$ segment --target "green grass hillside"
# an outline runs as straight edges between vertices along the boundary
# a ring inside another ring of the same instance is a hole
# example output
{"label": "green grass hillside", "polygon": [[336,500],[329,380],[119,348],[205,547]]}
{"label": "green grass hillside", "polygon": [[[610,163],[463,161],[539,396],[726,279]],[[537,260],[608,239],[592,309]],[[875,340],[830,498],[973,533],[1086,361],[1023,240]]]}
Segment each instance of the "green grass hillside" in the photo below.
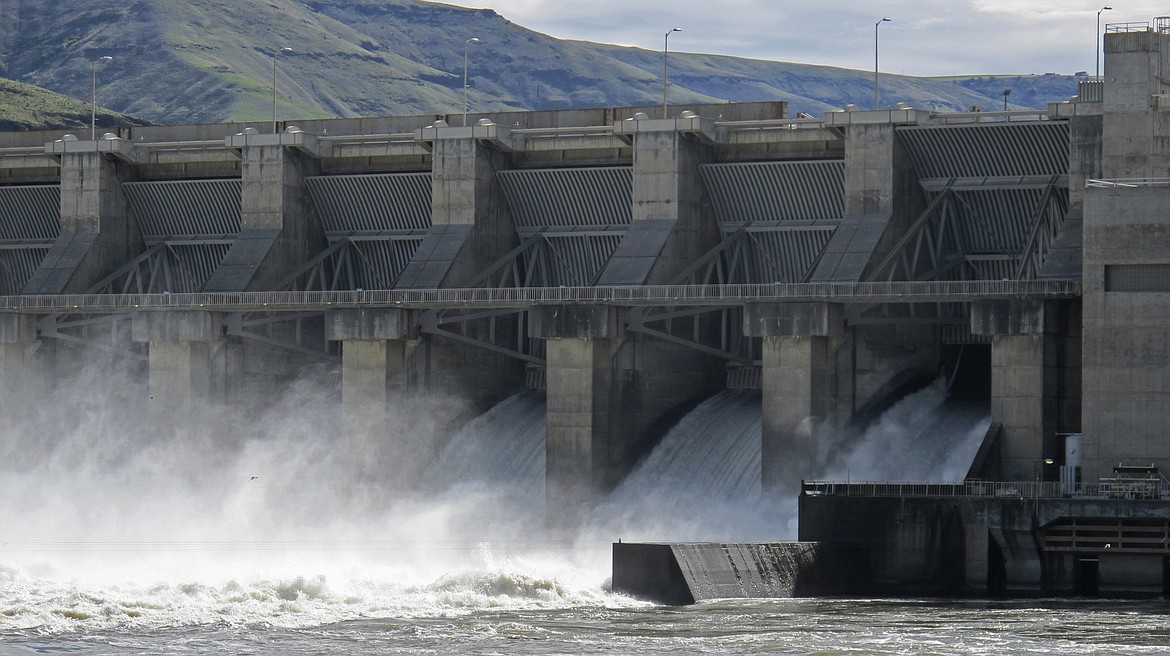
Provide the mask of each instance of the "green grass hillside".
{"label": "green grass hillside", "polygon": [[[661,53],[580,41],[564,41],[515,25],[492,10],[474,10],[416,0],[95,0],[52,4],[41,0],[0,0],[0,75],[77,98],[89,98],[93,61],[105,55],[114,59],[98,68],[100,96],[107,107],[157,123],[269,120],[272,113],[273,53],[286,46],[294,50],[277,57],[278,115],[284,119],[457,112],[462,110],[463,51],[466,38],[479,37],[470,54],[470,103],[473,111],[657,104],[661,99]],[[852,103],[867,108],[872,101],[872,73],[864,71],[681,52],[671,54],[672,98],[680,102],[788,100],[793,110],[817,114]],[[976,105],[993,108],[1002,103],[1002,89],[941,79],[889,76],[882,81],[883,97],[890,105],[901,100],[919,107],[960,110]],[[1042,93],[1026,90],[1027,76],[1010,99],[1014,107],[1040,107],[1075,93],[1075,80],[1065,75],[1046,80]]]}
{"label": "green grass hillside", "polygon": [[[26,84],[0,78],[0,131],[68,129],[85,129],[90,128],[92,104]],[[142,120],[133,118],[99,107],[96,117],[98,128],[120,125],[144,124]]]}

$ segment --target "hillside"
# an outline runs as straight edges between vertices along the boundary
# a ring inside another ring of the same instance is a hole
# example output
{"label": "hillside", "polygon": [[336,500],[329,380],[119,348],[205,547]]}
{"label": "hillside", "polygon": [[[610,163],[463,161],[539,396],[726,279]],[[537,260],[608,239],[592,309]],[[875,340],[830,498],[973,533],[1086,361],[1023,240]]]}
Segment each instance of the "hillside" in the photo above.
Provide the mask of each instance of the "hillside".
{"label": "hillside", "polygon": [[[114,60],[102,65],[99,82],[104,106],[157,123],[186,123],[271,119],[273,54],[283,46],[294,49],[277,57],[278,115],[283,118],[445,113],[461,111],[464,41],[473,35],[482,41],[470,51],[470,104],[473,111],[657,104],[661,99],[661,52],[558,39],[515,25],[492,10],[473,10],[415,0],[92,0],[81,3],[49,3],[42,0],[0,0],[0,74],[79,99],[90,97],[91,61],[106,55]],[[794,113],[819,114],[852,102],[866,108],[872,104],[872,72],[703,54],[671,53],[672,99],[681,102],[788,100]],[[919,107],[960,110],[976,105],[989,109],[1002,108],[1004,83],[1014,88],[1010,106],[1042,108],[1047,102],[1066,99],[1076,91],[1075,79],[1067,76],[1022,76],[991,78],[921,78],[891,75],[882,79],[884,104],[905,101]]]}
{"label": "hillside", "polygon": [[[91,122],[92,104],[88,102],[78,100],[37,87],[0,78],[0,131],[40,130],[49,129],[88,129]],[[139,125],[145,121],[107,110],[99,106],[95,121],[99,128],[117,125]]]}

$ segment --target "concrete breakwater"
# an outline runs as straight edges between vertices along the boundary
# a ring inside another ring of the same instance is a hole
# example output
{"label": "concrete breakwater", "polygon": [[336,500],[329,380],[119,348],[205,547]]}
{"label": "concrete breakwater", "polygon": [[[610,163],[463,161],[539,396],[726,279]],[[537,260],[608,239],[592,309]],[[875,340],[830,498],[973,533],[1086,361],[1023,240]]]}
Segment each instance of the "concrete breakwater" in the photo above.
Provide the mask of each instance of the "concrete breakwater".
{"label": "concrete breakwater", "polygon": [[808,542],[779,542],[775,543],[619,543],[613,544],[613,590],[666,604],[683,605],[711,599],[732,598],[778,598],[839,595],[866,591],[865,562],[855,549]]}

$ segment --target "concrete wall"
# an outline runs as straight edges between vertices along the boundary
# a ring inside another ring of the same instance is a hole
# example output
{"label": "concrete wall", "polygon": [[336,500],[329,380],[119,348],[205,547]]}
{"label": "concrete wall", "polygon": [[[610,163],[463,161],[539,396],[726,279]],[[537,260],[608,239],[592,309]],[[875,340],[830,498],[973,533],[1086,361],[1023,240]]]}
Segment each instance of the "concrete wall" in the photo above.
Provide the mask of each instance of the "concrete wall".
{"label": "concrete wall", "polygon": [[[799,539],[834,546],[851,546],[862,550],[873,588],[892,594],[956,594],[1030,596],[1073,593],[1075,583],[1074,554],[1044,548],[1043,535],[1046,528],[1061,518],[1104,517],[1159,519],[1170,517],[1170,503],[1163,501],[1138,501],[1083,498],[1041,499],[1018,497],[877,497],[875,496],[802,495],[799,507]],[[1101,559],[1099,593],[1103,596],[1158,595],[1162,590],[1162,553],[1114,553],[1107,549],[1095,549],[1080,554]]]}
{"label": "concrete wall", "polygon": [[731,544],[709,543],[633,544],[613,544],[613,587],[615,591],[669,605],[683,605],[705,600],[740,598],[785,598],[855,594],[867,591],[868,578],[857,550],[816,543],[783,543]]}
{"label": "concrete wall", "polygon": [[1112,291],[1105,286],[1107,268],[1141,265],[1170,266],[1170,219],[1164,211],[1170,201],[1170,189],[1163,187],[1087,189],[1086,200],[1084,284],[1083,409],[1085,480],[1111,475],[1111,468],[1118,464],[1154,464],[1170,472],[1170,433],[1167,429],[1165,409],[1170,406],[1170,351],[1166,328],[1170,323],[1170,285],[1155,291]]}

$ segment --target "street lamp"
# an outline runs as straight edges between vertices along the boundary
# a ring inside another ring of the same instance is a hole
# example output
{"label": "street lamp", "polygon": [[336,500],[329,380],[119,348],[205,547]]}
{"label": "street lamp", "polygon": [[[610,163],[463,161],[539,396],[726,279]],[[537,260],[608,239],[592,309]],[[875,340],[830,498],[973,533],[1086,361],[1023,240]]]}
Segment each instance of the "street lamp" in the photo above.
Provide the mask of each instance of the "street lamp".
{"label": "street lamp", "polygon": [[1008,111],[1008,97],[1011,93],[1013,91],[1009,88],[1003,90],[1004,102],[1004,112]]}
{"label": "street lamp", "polygon": [[91,62],[92,73],[91,114],[91,141],[96,139],[96,91],[97,87],[96,80],[96,72],[98,64],[112,61],[113,58],[109,56],[103,56]]}
{"label": "street lamp", "polygon": [[888,17],[884,17],[875,23],[875,35],[874,80],[874,110],[877,110],[879,105],[879,87],[878,74],[879,70],[878,61],[878,27],[884,22],[889,22],[893,20]]}
{"label": "street lamp", "polygon": [[663,119],[668,118],[668,89],[669,85],[668,80],[668,50],[669,36],[674,32],[681,32],[683,28],[675,27],[665,33],[663,55],[663,65],[664,69],[663,80]]}
{"label": "street lamp", "polygon": [[468,92],[468,49],[470,44],[480,44],[480,39],[473,37],[466,40],[464,46],[463,96],[463,111],[462,124],[465,128],[467,124],[467,114],[469,109]]}
{"label": "street lamp", "polygon": [[1096,30],[1097,45],[1095,54],[1096,60],[1096,79],[1099,81],[1101,77],[1100,53],[1101,49],[1101,31],[1100,20],[1102,11],[1112,10],[1112,6],[1106,5],[1101,8],[1097,13],[1097,32]]}
{"label": "street lamp", "polygon": [[288,47],[283,47],[273,53],[273,71],[272,94],[272,121],[274,134],[277,133],[277,59],[280,53],[284,53],[293,52],[292,48]]}

